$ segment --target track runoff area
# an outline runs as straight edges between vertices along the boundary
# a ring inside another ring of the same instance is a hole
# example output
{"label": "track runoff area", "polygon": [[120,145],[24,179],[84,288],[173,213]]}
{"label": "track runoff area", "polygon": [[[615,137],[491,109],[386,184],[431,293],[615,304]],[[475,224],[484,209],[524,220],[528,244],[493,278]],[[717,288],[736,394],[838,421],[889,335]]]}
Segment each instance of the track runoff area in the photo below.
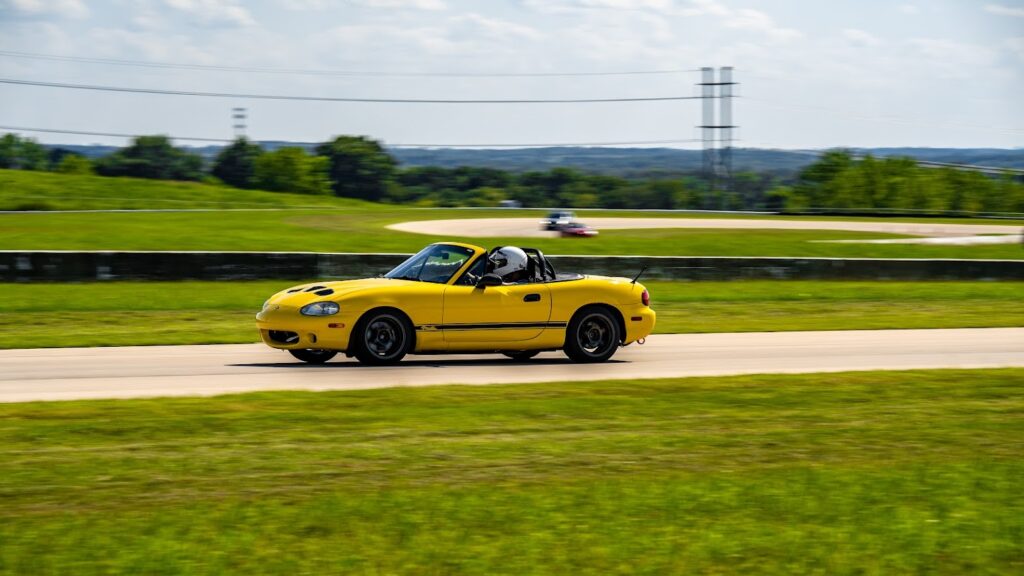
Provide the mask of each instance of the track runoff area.
{"label": "track runoff area", "polygon": [[[500,355],[411,356],[395,367],[364,367],[353,361],[336,360],[320,367],[305,365],[284,352],[256,344],[0,350],[0,402],[208,395],[274,390],[349,390],[403,386],[517,383],[735,375],[765,373],[793,373],[950,368],[1024,367],[1024,328],[971,328],[963,329],[875,330],[690,334],[654,334],[643,346],[634,344],[618,352],[608,364],[576,365],[559,353],[545,353],[528,362],[514,363]],[[900,233],[938,242],[1007,236],[1019,241],[1019,229],[1009,226],[838,221],[830,222],[755,221],[735,219],[604,219],[592,219],[604,229],[643,227],[800,227]],[[444,230],[465,235],[500,233],[523,237],[551,234],[538,231],[535,219],[510,218],[409,222],[388,226],[404,232],[437,234]]]}
{"label": "track runoff area", "polygon": [[319,366],[301,364],[286,353],[261,344],[0,350],[0,402],[10,402],[174,396],[204,396],[270,390],[352,390],[401,386],[519,383],[778,373],[799,373],[878,370],[1024,367],[1024,327],[978,329],[882,330],[694,334],[655,334],[642,346],[634,344],[620,351],[607,364],[574,364],[559,353],[545,353],[528,362],[515,363],[499,355],[411,356],[395,367],[365,367],[353,361],[337,361]]}

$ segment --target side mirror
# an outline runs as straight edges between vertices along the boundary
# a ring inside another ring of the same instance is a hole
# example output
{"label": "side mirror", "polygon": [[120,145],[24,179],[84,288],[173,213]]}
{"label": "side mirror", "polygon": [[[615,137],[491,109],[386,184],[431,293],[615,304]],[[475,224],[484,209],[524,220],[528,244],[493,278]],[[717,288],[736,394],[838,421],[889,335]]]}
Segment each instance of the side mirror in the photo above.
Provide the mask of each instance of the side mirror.
{"label": "side mirror", "polygon": [[480,278],[476,284],[476,287],[481,288],[489,286],[499,286],[503,284],[501,277],[496,274],[490,273],[484,275]]}

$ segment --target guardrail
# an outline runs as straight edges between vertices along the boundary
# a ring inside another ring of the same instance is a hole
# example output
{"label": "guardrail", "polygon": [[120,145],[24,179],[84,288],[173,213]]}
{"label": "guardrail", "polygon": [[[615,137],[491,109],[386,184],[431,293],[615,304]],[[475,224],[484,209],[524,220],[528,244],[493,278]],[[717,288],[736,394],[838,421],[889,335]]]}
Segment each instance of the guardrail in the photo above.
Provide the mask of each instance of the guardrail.
{"label": "guardrail", "polygon": [[[183,280],[332,279],[372,277],[388,270],[407,258],[408,254],[313,253],[309,252],[159,252],[0,251],[0,282],[57,282],[135,280]],[[631,276],[646,266],[645,278],[675,280],[810,279],[835,280],[1024,280],[1024,260],[890,259],[726,257],[598,256],[549,256],[557,270],[616,276]]]}

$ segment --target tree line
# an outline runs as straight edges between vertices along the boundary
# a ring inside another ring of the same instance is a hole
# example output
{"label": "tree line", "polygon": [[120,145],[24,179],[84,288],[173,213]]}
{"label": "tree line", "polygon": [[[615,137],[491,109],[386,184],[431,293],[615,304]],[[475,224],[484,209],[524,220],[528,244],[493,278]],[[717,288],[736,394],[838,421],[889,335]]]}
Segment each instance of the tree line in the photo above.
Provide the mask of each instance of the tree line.
{"label": "tree line", "polygon": [[528,207],[552,207],[633,209],[763,210],[799,213],[810,211],[872,214],[905,210],[933,214],[962,214],[1006,212],[1024,213],[1024,184],[1008,176],[993,178],[980,173],[944,168],[921,168],[910,158],[858,158],[843,149],[827,152],[788,181],[776,175],[745,172],[735,174],[728,186],[713,186],[701,176],[629,178],[586,173],[568,168],[520,172],[478,167],[401,167],[379,142],[360,136],[339,136],[308,151],[301,147],[285,147],[270,151],[242,137],[221,150],[211,163],[187,150],[174,147],[166,136],[140,136],[126,147],[93,161],[60,148],[47,149],[32,140],[9,134],[0,138],[0,168],[55,171],[66,173],[214,182],[240,188],[309,194],[329,194],[372,201],[428,207],[495,206],[508,199]]}

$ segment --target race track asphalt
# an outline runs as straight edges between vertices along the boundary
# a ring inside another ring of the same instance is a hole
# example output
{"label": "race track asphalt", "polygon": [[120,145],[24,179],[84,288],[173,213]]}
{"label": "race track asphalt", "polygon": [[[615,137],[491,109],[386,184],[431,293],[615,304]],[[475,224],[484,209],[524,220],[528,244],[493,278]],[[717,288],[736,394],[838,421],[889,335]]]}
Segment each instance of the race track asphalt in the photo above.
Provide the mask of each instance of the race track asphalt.
{"label": "race track asphalt", "polygon": [[571,363],[559,352],[545,353],[526,363],[515,363],[499,355],[413,356],[394,367],[365,367],[341,356],[323,366],[310,366],[297,362],[288,354],[261,344],[0,350],[0,402],[201,395],[212,395],[267,390],[349,390],[401,386],[546,382],[767,373],[795,373],[887,369],[1024,367],[1024,328],[963,329],[693,334],[651,336],[644,346],[633,345],[619,351],[609,363],[584,365]]}
{"label": "race track asphalt", "polygon": [[[928,237],[958,237],[990,234],[1011,235],[1019,243],[1022,231],[1019,226],[1001,225],[914,222],[815,220],[718,218],[688,218],[642,217],[638,218],[584,217],[586,223],[600,230],[671,228],[706,229],[766,229],[789,230],[825,230],[884,233]],[[540,230],[539,219],[523,218],[481,218],[415,221],[392,224],[387,228],[405,232],[445,236],[476,237],[550,237],[558,234]]]}

